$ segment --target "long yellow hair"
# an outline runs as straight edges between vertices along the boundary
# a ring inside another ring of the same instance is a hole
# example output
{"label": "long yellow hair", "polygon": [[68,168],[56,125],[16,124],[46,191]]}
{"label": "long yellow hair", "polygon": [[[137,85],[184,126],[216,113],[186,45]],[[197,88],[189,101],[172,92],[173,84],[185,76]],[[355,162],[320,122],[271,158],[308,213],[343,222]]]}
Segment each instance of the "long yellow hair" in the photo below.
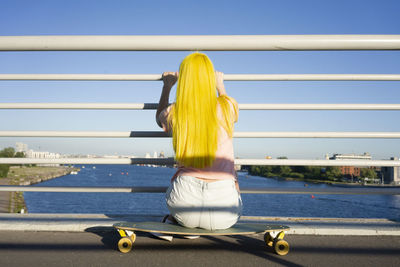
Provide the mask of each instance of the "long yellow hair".
{"label": "long yellow hair", "polygon": [[[237,109],[233,115],[229,103],[229,97],[223,95],[217,99],[216,88],[216,80],[214,68],[210,59],[204,54],[196,52],[187,56],[180,65],[176,96],[176,101],[171,110],[169,120],[172,124],[173,138],[173,147],[175,151],[176,160],[181,164],[187,167],[204,168],[212,165],[215,159],[215,156],[218,145],[218,131],[221,124],[225,129],[231,138],[233,130],[233,116],[237,117]],[[220,105],[224,119],[221,122],[217,117],[217,101]]]}

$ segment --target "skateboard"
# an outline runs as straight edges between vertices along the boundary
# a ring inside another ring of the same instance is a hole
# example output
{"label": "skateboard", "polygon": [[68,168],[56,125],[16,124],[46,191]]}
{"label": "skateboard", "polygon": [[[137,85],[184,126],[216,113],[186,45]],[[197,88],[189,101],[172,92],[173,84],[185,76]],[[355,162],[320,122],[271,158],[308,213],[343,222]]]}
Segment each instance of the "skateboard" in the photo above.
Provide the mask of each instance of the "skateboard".
{"label": "skateboard", "polygon": [[120,252],[127,253],[131,251],[133,244],[136,240],[136,236],[135,232],[149,232],[176,235],[188,235],[211,236],[236,235],[245,235],[260,234],[264,233],[264,240],[266,245],[273,248],[274,252],[280,255],[286,255],[289,251],[289,245],[287,241],[283,240],[285,232],[289,230],[289,226],[279,225],[247,223],[240,223],[236,224],[230,228],[222,230],[214,230],[214,231],[197,228],[188,228],[175,224],[168,224],[160,222],[121,222],[113,225],[121,236],[121,238],[118,243],[118,248]]}

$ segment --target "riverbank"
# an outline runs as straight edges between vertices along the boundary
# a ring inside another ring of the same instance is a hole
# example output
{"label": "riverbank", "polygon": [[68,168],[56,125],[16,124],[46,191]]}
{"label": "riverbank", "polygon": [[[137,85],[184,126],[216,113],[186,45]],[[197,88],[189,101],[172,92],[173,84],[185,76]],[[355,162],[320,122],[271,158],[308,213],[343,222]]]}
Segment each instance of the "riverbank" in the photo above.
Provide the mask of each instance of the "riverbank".
{"label": "riverbank", "polygon": [[[299,181],[307,183],[311,183],[320,184],[320,183],[336,185],[363,185],[359,183],[343,182],[327,180],[314,179],[300,178],[283,177],[279,177],[276,179],[281,179],[289,181]],[[272,178],[270,177],[265,177],[268,178]]]}
{"label": "riverbank", "polygon": [[345,182],[328,180],[316,179],[299,178],[289,177],[282,177],[278,176],[268,177],[260,175],[255,174],[251,174],[248,172],[244,172],[248,174],[246,175],[251,175],[269,179],[283,180],[286,181],[293,181],[304,182],[305,184],[310,183],[318,184],[322,184],[343,185],[347,185],[354,186],[358,185],[359,186],[364,184],[357,183]]}
{"label": "riverbank", "polygon": [[345,177],[339,167],[335,166],[329,166],[325,167],[317,166],[244,166],[250,175],[259,176],[269,178],[275,178],[284,179],[290,181],[301,181],[307,183],[322,183],[336,185],[358,185],[375,184],[375,182],[380,182],[374,169],[366,168],[362,168],[358,176],[350,179]]}
{"label": "riverbank", "polygon": [[[70,174],[72,170],[73,171],[79,171],[79,169],[77,168],[61,166],[54,167],[40,166],[36,167],[16,166],[11,166],[7,178],[0,178],[0,185],[17,185],[26,186],[39,183],[45,181],[66,175]],[[23,192],[0,192],[0,213],[14,213],[27,212],[27,211],[23,195]]]}
{"label": "riverbank", "polygon": [[383,184],[369,183],[349,182],[334,181],[330,180],[312,179],[301,178],[283,177],[273,176],[275,177],[269,177],[259,176],[261,177],[271,179],[275,179],[289,181],[294,181],[303,182],[306,184],[312,184],[310,183],[317,184],[324,184],[340,186],[358,186],[363,187],[361,186],[370,187],[391,188],[398,187],[395,185]]}

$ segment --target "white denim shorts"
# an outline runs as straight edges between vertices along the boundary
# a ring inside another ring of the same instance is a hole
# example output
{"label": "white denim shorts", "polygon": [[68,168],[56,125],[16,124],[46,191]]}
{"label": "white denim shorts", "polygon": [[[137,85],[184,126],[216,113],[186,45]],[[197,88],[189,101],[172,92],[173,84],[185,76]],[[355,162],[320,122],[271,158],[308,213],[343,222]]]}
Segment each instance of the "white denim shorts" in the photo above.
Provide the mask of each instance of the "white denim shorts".
{"label": "white denim shorts", "polygon": [[190,228],[201,228],[209,230],[226,229],[235,224],[238,220],[242,211],[242,200],[236,188],[234,180],[220,180],[213,182],[206,182],[191,176],[178,176],[171,184],[166,193],[166,200],[167,206],[171,214],[177,221],[181,225]]}

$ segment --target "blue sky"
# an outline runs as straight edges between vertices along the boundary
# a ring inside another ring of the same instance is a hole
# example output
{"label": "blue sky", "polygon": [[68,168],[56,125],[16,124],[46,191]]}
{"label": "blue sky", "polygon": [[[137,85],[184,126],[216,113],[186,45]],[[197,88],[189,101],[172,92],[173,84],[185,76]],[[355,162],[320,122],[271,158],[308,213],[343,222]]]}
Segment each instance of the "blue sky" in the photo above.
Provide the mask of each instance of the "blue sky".
{"label": "blue sky", "polygon": [[[0,36],[21,35],[194,35],[263,34],[400,34],[400,1],[316,1],[251,1],[71,1],[15,1],[3,0],[0,4]],[[400,73],[400,51],[309,51],[207,52],[217,69],[226,73]],[[0,73],[115,73],[150,74],[177,70],[180,62],[189,52],[81,52],[0,52]],[[400,97],[399,82],[351,82],[347,81],[291,82],[226,82],[227,92],[241,103],[399,103]],[[162,82],[46,81],[0,81],[1,102],[112,102],[153,103],[158,101]],[[236,131],[400,131],[397,111],[241,111]],[[0,130],[126,131],[137,130],[158,130],[154,120],[154,111],[22,110],[0,110]],[[274,157],[285,155],[291,158],[322,158],[325,153],[358,153],[369,152],[377,159],[400,155],[400,140],[344,139],[235,139],[235,155],[241,157],[261,158],[267,155]],[[172,155],[170,139],[82,139],[50,138],[0,138],[0,148],[14,146],[17,141],[25,142],[33,149],[64,153],[129,154],[140,156],[162,150],[168,155]]]}

